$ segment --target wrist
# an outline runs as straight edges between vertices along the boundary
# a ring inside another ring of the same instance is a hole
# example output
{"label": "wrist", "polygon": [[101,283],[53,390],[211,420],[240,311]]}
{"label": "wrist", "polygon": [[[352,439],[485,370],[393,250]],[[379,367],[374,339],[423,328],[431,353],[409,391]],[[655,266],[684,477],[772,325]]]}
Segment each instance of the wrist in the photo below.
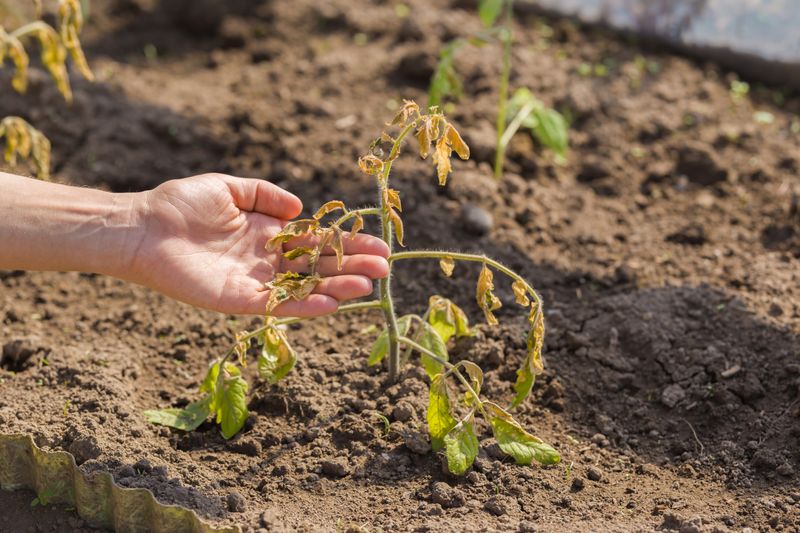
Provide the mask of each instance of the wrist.
{"label": "wrist", "polygon": [[138,193],[110,193],[107,211],[100,221],[101,227],[93,246],[91,271],[130,281],[138,281],[141,275],[138,257],[145,240],[147,220],[147,192]]}

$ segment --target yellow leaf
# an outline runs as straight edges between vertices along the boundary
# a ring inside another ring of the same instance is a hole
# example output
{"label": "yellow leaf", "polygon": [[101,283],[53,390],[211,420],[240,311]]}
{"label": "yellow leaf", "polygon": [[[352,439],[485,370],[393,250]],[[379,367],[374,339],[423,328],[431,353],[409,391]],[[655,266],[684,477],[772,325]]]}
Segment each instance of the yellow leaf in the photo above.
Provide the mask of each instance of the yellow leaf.
{"label": "yellow leaf", "polygon": [[452,149],[448,144],[446,136],[442,136],[436,143],[436,149],[434,153],[434,163],[437,167],[437,173],[440,187],[446,185],[447,178],[452,169],[450,159]]}
{"label": "yellow leaf", "polygon": [[343,231],[337,226],[332,226],[333,233],[333,237],[331,243],[331,247],[334,251],[336,255],[337,259],[337,268],[340,272],[342,270],[342,266],[344,253],[343,238]]}
{"label": "yellow leaf", "polygon": [[430,153],[430,146],[433,141],[433,130],[430,118],[426,116],[416,133],[416,135],[419,145],[419,150],[420,156],[424,159],[426,159]]}
{"label": "yellow leaf", "polygon": [[524,307],[528,307],[530,305],[530,301],[527,295],[527,286],[523,281],[519,280],[515,280],[512,285],[512,290],[515,296],[516,302],[520,305]]}
{"label": "yellow leaf", "polygon": [[385,197],[384,199],[386,204],[391,207],[396,209],[397,211],[402,212],[402,206],[398,190],[390,189],[385,189],[384,193]]}
{"label": "yellow leaf", "polygon": [[338,200],[332,200],[322,205],[313,216],[314,219],[319,220],[327,214],[336,210],[344,210],[345,206],[343,202]]}
{"label": "yellow leaf", "polygon": [[276,307],[285,301],[292,299],[298,301],[308,297],[322,278],[317,274],[311,275],[307,275],[291,272],[286,272],[277,275],[267,286],[270,292],[265,312],[269,316]]}
{"label": "yellow leaf", "polygon": [[454,259],[448,256],[440,259],[439,264],[442,271],[446,277],[451,277],[453,273],[455,265]]}
{"label": "yellow leaf", "polygon": [[59,23],[61,39],[64,45],[69,52],[78,69],[86,80],[92,81],[94,77],[88,65],[78,37],[83,25],[83,15],[81,7],[80,0],[61,0],[59,8]]}
{"label": "yellow leaf", "polygon": [[470,150],[457,131],[452,125],[448,124],[444,135],[447,139],[448,144],[454,149],[461,159],[466,160],[470,158]]}
{"label": "yellow leaf", "polygon": [[391,208],[389,208],[389,218],[394,227],[394,229],[398,242],[400,246],[404,246],[403,240],[404,232],[403,224],[401,219],[397,212]]}
{"label": "yellow leaf", "polygon": [[23,93],[27,90],[29,57],[20,41],[14,37],[7,36],[6,43],[8,55],[15,66],[15,73],[12,79],[12,86],[18,93]]}
{"label": "yellow leaf", "polygon": [[296,237],[302,236],[319,229],[319,222],[314,219],[301,219],[290,222],[277,234],[268,241],[266,247],[267,250],[278,250],[282,244]]}
{"label": "yellow leaf", "polygon": [[411,117],[419,113],[419,107],[414,101],[410,100],[404,100],[403,106],[401,108],[395,116],[392,121],[389,125],[398,125],[402,126],[406,124]]}
{"label": "yellow leaf", "polygon": [[350,240],[354,239],[358,232],[363,229],[364,225],[364,221],[361,214],[356,214],[354,222],[350,230]]}
{"label": "yellow leaf", "polygon": [[492,312],[502,306],[501,302],[493,293],[494,288],[493,281],[493,275],[490,269],[484,264],[479,275],[476,292],[476,299],[479,307],[483,310],[487,322],[491,325],[497,325],[498,321]]}
{"label": "yellow leaf", "polygon": [[379,173],[383,170],[384,166],[384,162],[379,158],[373,155],[367,155],[359,158],[358,163],[360,170],[365,173],[369,175],[375,175]]}

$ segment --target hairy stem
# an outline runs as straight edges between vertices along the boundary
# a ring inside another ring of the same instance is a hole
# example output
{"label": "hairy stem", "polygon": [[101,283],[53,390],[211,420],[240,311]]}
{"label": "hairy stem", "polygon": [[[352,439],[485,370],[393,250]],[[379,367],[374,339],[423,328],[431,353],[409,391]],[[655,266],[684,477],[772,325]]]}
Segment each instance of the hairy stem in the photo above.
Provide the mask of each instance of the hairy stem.
{"label": "hairy stem", "polygon": [[513,40],[511,25],[513,14],[513,0],[507,0],[506,4],[505,21],[505,30],[501,35],[503,49],[502,56],[502,67],[499,86],[498,105],[498,110],[496,122],[496,148],[494,168],[494,173],[495,179],[500,180],[502,176],[505,156],[505,147],[501,145],[501,139],[505,131],[510,73],[511,69],[511,60]]}
{"label": "hairy stem", "polygon": [[377,207],[372,208],[365,208],[357,209],[349,211],[334,221],[332,225],[335,226],[339,226],[346,221],[359,215],[365,216],[366,215],[375,215],[380,216],[381,212],[381,208]]}
{"label": "hairy stem", "polygon": [[[388,276],[380,280],[380,298],[387,326],[389,343],[388,366],[389,378],[391,382],[395,382],[399,376],[400,367],[399,332],[391,291],[391,281],[392,273],[390,264]],[[405,127],[394,141],[391,151],[384,164],[383,170],[379,180],[379,187],[381,211],[382,238],[387,245],[391,254],[393,250],[393,225],[389,216],[390,207],[387,203],[385,191],[388,187],[388,183],[392,162],[395,158],[404,139],[416,126],[416,119]]]}

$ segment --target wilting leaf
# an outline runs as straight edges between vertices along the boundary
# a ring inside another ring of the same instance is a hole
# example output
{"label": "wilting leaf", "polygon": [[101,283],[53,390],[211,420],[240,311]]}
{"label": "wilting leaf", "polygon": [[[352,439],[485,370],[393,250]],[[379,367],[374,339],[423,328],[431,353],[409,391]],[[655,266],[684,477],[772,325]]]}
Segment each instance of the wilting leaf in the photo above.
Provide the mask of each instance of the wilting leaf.
{"label": "wilting leaf", "polygon": [[210,403],[210,396],[206,396],[201,400],[191,403],[184,408],[169,408],[157,410],[148,410],[143,412],[147,420],[151,423],[170,427],[184,431],[193,431],[199,427],[208,417],[211,412],[209,405]]}
{"label": "wilting leaf", "polygon": [[286,272],[277,275],[267,286],[270,290],[265,312],[268,316],[280,303],[290,299],[298,301],[307,297],[321,280],[320,276],[316,274],[312,275],[307,275],[291,272]]}
{"label": "wilting leaf", "polygon": [[434,136],[433,125],[430,117],[426,117],[417,130],[416,135],[419,146],[419,154],[423,159],[427,158],[430,153],[430,147],[435,137]]}
{"label": "wilting leaf", "polygon": [[[426,322],[420,322],[420,330],[417,336],[417,341],[420,345],[436,355],[444,361],[448,361],[449,357],[445,343],[435,328],[430,324]],[[428,375],[431,379],[443,371],[443,364],[425,353],[421,353],[421,362]]]}
{"label": "wilting leaf", "polygon": [[467,160],[470,156],[470,152],[469,148],[455,128],[452,125],[448,124],[445,130],[445,135],[447,142],[456,152],[462,160]]}
{"label": "wilting leaf", "polygon": [[512,289],[517,303],[523,307],[527,307],[530,305],[530,301],[527,295],[527,287],[524,281],[519,280],[515,280],[512,285]]}
{"label": "wilting leaf", "polygon": [[434,295],[429,298],[429,302],[427,316],[429,324],[435,329],[445,343],[454,335],[458,337],[469,336],[471,333],[468,326],[468,319],[465,313],[454,303],[450,300],[437,295]]}
{"label": "wilting leaf", "polygon": [[21,42],[16,38],[6,33],[0,27],[0,49],[7,53],[15,67],[15,72],[12,81],[12,86],[18,93],[23,93],[27,90],[28,76],[29,57]]}
{"label": "wilting leaf", "polygon": [[307,247],[298,247],[284,253],[283,256],[288,260],[293,260],[298,258],[304,255],[311,255],[315,253],[314,249]]}
{"label": "wilting leaf", "polygon": [[40,43],[42,63],[50,73],[59,91],[68,103],[72,101],[72,93],[70,88],[66,66],[66,61],[67,51],[64,47],[58,34],[48,25],[43,25],[34,35],[37,37]]}
{"label": "wilting leaf", "polygon": [[478,454],[479,446],[479,442],[474,432],[472,420],[458,422],[458,424],[444,437],[444,442],[449,471],[456,475],[462,475],[470,468]]}
{"label": "wilting leaf", "polygon": [[492,312],[501,307],[502,303],[494,294],[493,275],[490,269],[484,264],[482,267],[477,284],[476,295],[477,303],[484,313],[487,321],[490,325],[497,325],[498,321]]}
{"label": "wilting leaf", "polygon": [[17,154],[25,158],[31,157],[36,168],[36,174],[40,179],[49,180],[50,158],[50,142],[45,136],[20,117],[10,116],[0,121],[0,139],[5,138],[4,159],[12,166],[16,164]]}
{"label": "wilting leaf", "polygon": [[265,249],[272,250],[278,250],[282,244],[294,238],[302,236],[319,229],[319,221],[315,219],[300,219],[288,223],[283,229],[268,241]]}
{"label": "wilting leaf", "polygon": [[493,25],[499,16],[501,12],[504,2],[509,0],[480,0],[478,8],[480,18],[485,27],[489,27]]}
{"label": "wilting leaf", "polygon": [[61,0],[59,7],[59,22],[61,38],[62,42],[69,52],[78,69],[86,80],[92,81],[94,77],[89,67],[82,49],[78,36],[81,30],[83,23],[83,14],[79,0]]}
{"label": "wilting leaf", "polygon": [[384,200],[386,204],[400,212],[402,212],[402,206],[398,190],[388,188],[384,190],[385,197]]}
{"label": "wilting leaf", "polygon": [[414,101],[410,100],[404,100],[403,106],[401,108],[395,116],[392,121],[389,125],[398,125],[402,126],[406,124],[410,118],[419,113],[419,107]]}
{"label": "wilting leaf", "polygon": [[247,363],[246,356],[247,351],[249,347],[249,341],[243,339],[248,335],[248,331],[242,331],[237,333],[235,337],[236,339],[233,349],[234,352],[237,357],[239,364],[243,367],[245,367]]}
{"label": "wilting leaf", "polygon": [[517,370],[517,378],[514,386],[515,396],[512,402],[512,407],[518,406],[526,399],[533,387],[536,376],[542,373],[544,369],[541,357],[545,333],[544,318],[540,308],[536,305],[531,308],[529,321],[531,325],[527,340],[527,352],[521,368]]}
{"label": "wilting leaf", "polygon": [[445,378],[442,373],[433,377],[431,382],[429,394],[429,402],[426,417],[428,424],[432,448],[435,452],[439,450],[444,446],[444,438],[456,424],[456,420],[453,417],[450,410],[450,405]]}
{"label": "wilting leaf", "polygon": [[345,206],[343,202],[338,200],[332,200],[322,205],[312,217],[316,220],[320,220],[327,214],[336,210],[344,210]]}
{"label": "wilting leaf", "polygon": [[245,380],[240,376],[233,376],[229,378],[224,378],[220,375],[220,380],[223,382],[221,387],[217,385],[216,418],[217,423],[221,425],[221,432],[224,438],[229,439],[241,430],[249,414],[246,399],[246,395],[249,387]]}
{"label": "wilting leaf", "polygon": [[[461,361],[461,365],[467,373],[470,379],[470,384],[477,395],[480,396],[482,386],[484,377],[483,372],[476,364],[469,361]],[[473,397],[471,392],[467,391],[465,397],[467,405],[472,405],[477,398]]]}
{"label": "wilting leaf", "polygon": [[440,259],[439,264],[442,271],[446,277],[451,277],[455,267],[455,263],[453,258],[448,256],[449,257],[444,257]]}
{"label": "wilting leaf", "polygon": [[533,112],[536,120],[536,124],[532,129],[534,136],[545,146],[549,148],[559,155],[563,157],[566,153],[568,145],[568,128],[567,123],[563,116],[557,111],[551,108],[539,107],[541,108],[535,108]]}
{"label": "wilting leaf", "polygon": [[262,339],[263,341],[262,350],[259,356],[258,363],[258,368],[260,377],[272,384],[277,382],[288,374],[294,366],[297,358],[294,350],[288,342],[285,332],[274,327],[268,327],[264,332]]}
{"label": "wilting leaf", "polygon": [[513,418],[509,413],[489,401],[484,403],[487,412],[494,436],[503,452],[514,458],[517,464],[528,465],[534,460],[543,464],[555,464],[560,462],[560,455],[556,450],[538,438],[526,432]]}
{"label": "wilting leaf", "polygon": [[404,246],[403,240],[404,232],[403,224],[401,219],[397,212],[393,209],[389,207],[389,218],[392,223],[394,227],[395,234],[398,242],[400,246]]}
{"label": "wilting leaf", "polygon": [[343,232],[338,226],[332,226],[333,236],[330,245],[336,255],[337,261],[337,269],[341,272],[343,261],[344,255]]}
{"label": "wilting leaf", "polygon": [[[385,328],[379,335],[374,344],[368,359],[368,365],[373,366],[378,364],[389,354],[389,338],[388,329]],[[412,317],[413,316],[407,315],[397,319],[398,334],[401,336],[405,336],[409,329]]]}
{"label": "wilting leaf", "polygon": [[384,162],[379,158],[373,155],[367,155],[359,158],[358,165],[361,171],[369,175],[375,175],[379,173],[383,170],[384,166]]}
{"label": "wilting leaf", "polygon": [[354,239],[358,232],[362,230],[364,226],[364,220],[361,214],[356,213],[355,218],[352,226],[350,230],[350,240]]}
{"label": "wilting leaf", "polygon": [[446,136],[443,136],[437,141],[433,157],[433,161],[437,168],[437,173],[439,185],[442,186],[446,185],[447,178],[452,169],[450,158],[452,151],[452,149],[447,141]]}

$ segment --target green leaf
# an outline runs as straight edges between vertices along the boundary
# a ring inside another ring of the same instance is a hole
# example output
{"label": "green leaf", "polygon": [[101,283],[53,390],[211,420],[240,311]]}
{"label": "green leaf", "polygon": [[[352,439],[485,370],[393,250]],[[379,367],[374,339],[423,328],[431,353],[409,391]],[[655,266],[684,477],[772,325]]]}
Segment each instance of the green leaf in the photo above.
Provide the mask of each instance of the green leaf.
{"label": "green leaf", "polygon": [[265,380],[272,384],[276,383],[290,372],[296,363],[297,358],[294,349],[290,346],[286,337],[285,332],[273,327],[268,327],[264,332],[262,339],[262,349],[258,359],[258,365],[259,375]]}
{"label": "green leaf", "polygon": [[224,438],[229,439],[231,438],[242,429],[249,414],[246,399],[246,395],[249,387],[246,381],[240,376],[235,376],[224,380],[224,384],[218,392],[216,420],[221,426],[221,431]]}
{"label": "green leaf", "polygon": [[[378,364],[389,354],[389,338],[388,329],[385,327],[376,340],[371,351],[368,361],[368,366],[373,366]],[[406,315],[396,320],[400,336],[405,336],[410,326],[412,315]]]}
{"label": "green leaf", "polygon": [[467,336],[471,335],[466,314],[455,304],[450,300],[437,295],[430,297],[427,315],[429,324],[435,329],[445,343],[454,335],[458,337]]}
{"label": "green leaf", "polygon": [[529,318],[531,325],[527,340],[527,352],[526,357],[520,369],[517,370],[517,377],[514,387],[516,393],[511,405],[512,408],[519,405],[526,399],[533,387],[536,375],[541,374],[544,370],[541,356],[544,340],[545,331],[544,326],[544,319],[539,307],[535,305],[531,307]]}
{"label": "green leaf", "polygon": [[500,15],[503,5],[506,0],[481,0],[478,7],[479,16],[484,26],[488,27],[492,26]]}
{"label": "green leaf", "polygon": [[456,475],[462,475],[470,468],[478,454],[479,444],[478,440],[474,432],[472,420],[459,422],[444,438],[444,442],[449,471]]}
{"label": "green leaf", "polygon": [[[420,330],[417,340],[420,345],[438,356],[445,361],[449,360],[447,349],[445,344],[441,337],[434,327],[426,322],[420,322]],[[421,362],[429,377],[432,379],[443,371],[443,365],[432,357],[424,353],[421,353]]]}
{"label": "green leaf", "polygon": [[542,107],[534,109],[533,114],[536,120],[536,123],[532,130],[534,137],[545,146],[554,151],[558,155],[563,157],[566,153],[568,145],[568,126],[566,121],[562,115],[557,111],[551,108]]}
{"label": "green leaf", "polygon": [[466,42],[462,39],[455,39],[443,47],[440,53],[439,61],[430,82],[428,94],[428,106],[440,106],[443,100],[446,98],[460,99],[463,93],[463,84],[454,66],[454,58],[456,53]]}
{"label": "green leaf", "polygon": [[207,395],[202,399],[187,405],[184,409],[176,408],[169,408],[157,410],[149,410],[144,412],[146,419],[151,423],[170,427],[184,431],[192,431],[196,429],[206,420],[211,412],[210,407],[211,396]]}
{"label": "green leaf", "polygon": [[501,450],[508,455],[514,458],[517,464],[524,465],[530,465],[533,460],[543,464],[555,464],[560,462],[560,455],[556,450],[538,438],[528,433],[504,410],[489,402],[484,402],[494,436]]}
{"label": "green leaf", "polygon": [[431,444],[434,451],[440,450],[443,446],[445,437],[456,424],[456,421],[451,414],[450,405],[446,384],[443,374],[439,374],[433,378],[430,386],[428,407],[426,417],[431,438]]}
{"label": "green leaf", "polygon": [[[509,123],[519,113],[522,108],[531,103],[536,107],[542,106],[541,105],[530,90],[526,88],[519,88],[508,101],[507,114],[509,118]],[[521,126],[532,130],[536,127],[537,121],[532,111],[522,121]]]}
{"label": "green leaf", "polygon": [[[484,378],[483,372],[478,365],[469,361],[461,361],[461,365],[467,373],[470,379],[470,385],[477,395],[480,396]],[[465,403],[470,407],[477,400],[470,391],[465,391]]]}

